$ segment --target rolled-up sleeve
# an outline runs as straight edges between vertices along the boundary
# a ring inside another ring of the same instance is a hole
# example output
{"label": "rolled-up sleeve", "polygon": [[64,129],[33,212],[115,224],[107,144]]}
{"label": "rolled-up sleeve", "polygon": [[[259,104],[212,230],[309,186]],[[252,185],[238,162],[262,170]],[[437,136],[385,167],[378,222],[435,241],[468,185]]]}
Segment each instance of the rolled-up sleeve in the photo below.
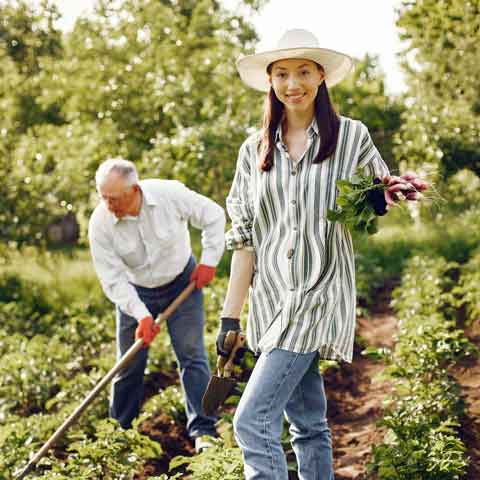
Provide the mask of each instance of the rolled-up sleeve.
{"label": "rolled-up sleeve", "polygon": [[228,196],[226,200],[227,211],[231,220],[231,228],[226,235],[226,247],[230,250],[234,250],[246,248],[250,249],[253,248],[252,233],[254,214],[254,210],[251,179],[252,175],[251,156],[250,148],[246,141],[241,147],[239,152],[234,179]]}
{"label": "rolled-up sleeve", "polygon": [[127,278],[126,267],[121,258],[117,255],[112,246],[112,241],[102,229],[95,221],[90,221],[88,234],[91,254],[95,270],[100,281],[102,287],[107,297],[125,313],[133,317],[138,321],[147,316],[151,315],[144,303],[142,302],[133,286],[129,283]]}
{"label": "rolled-up sleeve", "polygon": [[362,124],[363,131],[358,161],[358,168],[362,168],[365,174],[381,178],[386,175],[389,175],[389,169],[378,151],[371,138],[371,136],[366,126]]}

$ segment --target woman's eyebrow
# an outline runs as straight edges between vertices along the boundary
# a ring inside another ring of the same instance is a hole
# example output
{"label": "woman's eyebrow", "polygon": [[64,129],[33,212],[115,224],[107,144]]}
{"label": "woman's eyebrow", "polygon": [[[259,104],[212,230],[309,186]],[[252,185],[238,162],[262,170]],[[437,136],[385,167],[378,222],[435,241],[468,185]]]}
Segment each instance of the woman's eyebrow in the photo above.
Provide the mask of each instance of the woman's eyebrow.
{"label": "woman's eyebrow", "polygon": [[[280,66],[276,66],[275,65],[274,70],[288,70],[288,68]],[[300,69],[305,67],[309,67],[311,65],[304,63],[306,64],[302,64],[295,68]]]}

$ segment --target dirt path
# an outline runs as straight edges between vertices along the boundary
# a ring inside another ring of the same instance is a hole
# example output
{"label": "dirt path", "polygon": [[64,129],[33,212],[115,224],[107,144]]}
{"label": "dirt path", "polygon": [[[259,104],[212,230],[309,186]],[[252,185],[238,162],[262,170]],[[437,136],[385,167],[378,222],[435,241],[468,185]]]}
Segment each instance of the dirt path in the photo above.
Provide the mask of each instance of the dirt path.
{"label": "dirt path", "polygon": [[[344,364],[340,369],[327,371],[325,378],[329,409],[328,416],[332,433],[335,462],[336,480],[354,479],[359,480],[363,478],[366,464],[370,459],[370,446],[383,440],[383,432],[376,427],[375,422],[382,414],[382,403],[389,390],[388,385],[372,381],[376,374],[383,369],[382,365],[360,354],[362,349],[356,345],[353,364]],[[186,435],[184,427],[174,423],[165,415],[143,423],[141,431],[162,444],[164,455],[155,462],[148,462],[141,473],[136,475],[135,479],[142,480],[154,475],[158,475],[167,471],[169,462],[175,455],[193,455],[192,446]],[[396,321],[386,306],[382,311],[378,311],[369,319],[357,319],[357,336],[361,337],[366,344],[379,347],[393,345],[393,337],[396,327]],[[165,386],[173,379],[161,378],[159,382]],[[291,475],[292,480],[297,475]],[[151,385],[152,390],[156,385]]]}
{"label": "dirt path", "polygon": [[[357,319],[357,337],[364,346],[355,345],[354,358],[352,364],[343,364],[340,369],[331,369],[324,375],[328,400],[328,418],[332,433],[334,453],[335,476],[336,480],[366,480],[366,465],[371,459],[371,445],[383,442],[384,431],[376,426],[376,421],[383,416],[382,404],[391,391],[389,383],[376,381],[375,377],[383,368],[382,364],[360,354],[365,345],[392,348],[397,327],[397,322],[388,306],[390,288],[381,295],[379,302],[382,306],[369,317]],[[467,452],[471,460],[469,470],[465,480],[480,480],[480,359],[473,359],[457,366],[453,371],[454,377],[461,386],[467,406],[467,415],[462,424],[462,438],[467,448]],[[141,431],[161,443],[165,454],[155,462],[149,462],[135,478],[141,480],[167,471],[169,462],[175,455],[193,455],[193,449],[183,426],[176,425],[169,417],[161,416],[143,424]],[[480,319],[467,329],[466,333],[470,340],[480,348]],[[160,383],[166,384],[177,381],[172,378],[160,378]],[[296,474],[292,473],[289,480],[296,480]]]}
{"label": "dirt path", "polygon": [[[467,416],[462,423],[462,438],[467,448],[467,453],[470,458],[470,464],[467,475],[465,480],[476,480],[480,479],[480,360],[478,358],[457,366],[453,373],[456,380],[460,385],[462,389],[462,393],[467,406]],[[480,319],[467,328],[465,332],[468,338],[480,349]]]}
{"label": "dirt path", "polygon": [[[361,355],[362,348],[356,346],[352,364],[345,365],[339,370],[325,374],[326,389],[329,401],[329,412],[328,416],[331,429],[334,452],[334,460],[336,480],[359,480],[363,478],[366,470],[366,465],[371,459],[370,451],[373,444],[380,443],[383,439],[384,432],[376,426],[376,421],[382,417],[382,402],[390,391],[390,386],[385,383],[374,381],[374,377],[383,369],[383,365]],[[368,345],[379,347],[392,347],[397,322],[389,310],[374,315],[369,319],[358,319],[357,324],[357,335],[364,339]]]}

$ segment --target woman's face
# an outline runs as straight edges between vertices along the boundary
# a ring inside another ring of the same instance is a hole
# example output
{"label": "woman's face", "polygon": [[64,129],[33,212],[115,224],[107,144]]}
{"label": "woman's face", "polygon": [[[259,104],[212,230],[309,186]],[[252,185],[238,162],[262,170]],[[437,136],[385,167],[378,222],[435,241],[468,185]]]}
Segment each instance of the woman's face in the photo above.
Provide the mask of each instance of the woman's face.
{"label": "woman's face", "polygon": [[270,82],[277,97],[285,106],[286,110],[297,111],[307,111],[312,108],[318,89],[324,78],[324,74],[314,61],[303,59],[285,59],[273,63],[270,75]]}

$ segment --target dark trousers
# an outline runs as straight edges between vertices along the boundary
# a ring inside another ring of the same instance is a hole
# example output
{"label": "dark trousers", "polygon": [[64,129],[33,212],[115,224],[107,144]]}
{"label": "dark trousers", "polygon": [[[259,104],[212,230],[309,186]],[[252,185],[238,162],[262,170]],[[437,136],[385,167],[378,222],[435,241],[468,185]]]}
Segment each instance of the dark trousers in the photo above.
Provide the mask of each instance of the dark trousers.
{"label": "dark trousers", "polygon": [[[201,402],[210,377],[210,371],[204,344],[203,332],[204,324],[203,293],[197,289],[187,298],[167,320],[167,327],[179,366],[180,378],[184,393],[188,433],[193,438],[204,434],[215,435],[215,418],[205,416],[202,411]],[[126,368],[116,376],[113,382],[110,409],[110,415],[119,421],[123,428],[130,428],[132,420],[138,415],[143,397],[144,373],[147,362],[148,348],[141,350]],[[165,286],[155,288],[135,287],[140,298],[155,319],[174,300],[189,283],[189,278],[195,266],[195,262],[192,256],[183,272],[172,282]],[[116,314],[117,359],[121,358],[134,342],[134,336],[138,323],[135,318],[125,314],[117,307]],[[158,344],[152,348],[162,348]]]}

